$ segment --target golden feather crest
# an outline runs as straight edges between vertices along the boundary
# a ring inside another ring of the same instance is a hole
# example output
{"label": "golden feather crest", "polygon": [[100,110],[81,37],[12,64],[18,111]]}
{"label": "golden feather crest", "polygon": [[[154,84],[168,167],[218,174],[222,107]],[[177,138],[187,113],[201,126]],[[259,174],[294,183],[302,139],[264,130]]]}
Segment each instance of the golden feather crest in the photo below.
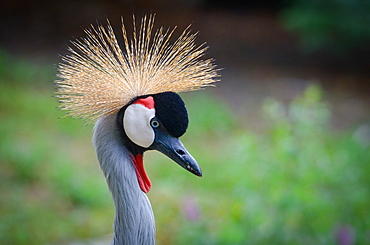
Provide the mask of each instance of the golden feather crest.
{"label": "golden feather crest", "polygon": [[136,27],[135,18],[133,17],[133,29],[132,40],[128,39],[125,26],[122,19],[123,48],[119,45],[113,29],[108,20],[106,28],[100,25],[96,28],[92,25],[90,30],[84,30],[87,36],[83,39],[72,42],[74,48],[69,48],[69,54],[63,57],[58,67],[58,75],[60,79],[55,82],[58,89],[56,96],[61,102],[60,109],[67,111],[68,115],[85,119],[88,123],[93,122],[101,116],[109,115],[119,110],[137,96],[170,91],[178,93],[188,91],[197,90],[207,86],[212,86],[218,76],[217,70],[211,59],[201,60],[207,48],[204,44],[197,46],[195,41],[197,33],[191,33],[188,26],[172,44],[170,40],[176,28],[166,30],[162,27],[153,32],[154,16],[144,17],[141,21],[140,28]]}

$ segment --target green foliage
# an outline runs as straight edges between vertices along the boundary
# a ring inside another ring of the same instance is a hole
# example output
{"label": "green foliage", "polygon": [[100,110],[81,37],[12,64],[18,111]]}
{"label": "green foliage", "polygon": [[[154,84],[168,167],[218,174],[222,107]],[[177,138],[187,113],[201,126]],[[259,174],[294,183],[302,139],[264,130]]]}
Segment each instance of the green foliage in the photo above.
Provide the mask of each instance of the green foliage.
{"label": "green foliage", "polygon": [[366,47],[370,39],[370,30],[369,26],[370,22],[370,1],[358,0],[313,0],[309,1],[301,0],[290,0],[286,9],[281,13],[286,27],[291,30],[296,31],[300,36],[302,40],[304,48],[308,51],[312,51],[324,48],[329,48],[338,51],[346,52],[358,48],[358,46]]}
{"label": "green foliage", "polygon": [[[370,221],[367,212],[369,204],[369,188],[366,178],[369,168],[370,157],[367,145],[357,141],[350,133],[332,133],[329,127],[330,111],[323,101],[320,87],[310,86],[303,95],[286,106],[272,99],[265,101],[263,108],[267,121],[272,122],[269,129],[264,135],[257,135],[233,123],[228,123],[230,112],[225,106],[217,107],[220,102],[209,98],[201,98],[200,101],[211,101],[211,110],[205,109],[216,126],[220,124],[225,134],[217,132],[217,126],[211,131],[207,132],[207,116],[196,114],[192,115],[193,121],[197,121],[196,129],[204,134],[192,134],[192,126],[188,133],[192,138],[186,138],[185,143],[191,150],[202,167],[204,174],[204,178],[184,177],[183,173],[172,168],[161,175],[156,184],[162,185],[163,192],[154,189],[151,198],[158,222],[159,238],[160,244],[336,244],[336,233],[343,227],[349,227],[349,234],[353,230],[355,244],[368,244],[367,228]],[[193,208],[199,212],[198,218],[188,218],[186,203],[190,198]],[[182,208],[171,212],[170,218],[165,216],[167,209],[158,209],[157,206],[167,206],[168,202]],[[166,159],[161,159],[156,163],[150,163],[149,169],[157,175],[163,169],[157,167]],[[206,103],[196,103],[196,107],[206,106]],[[221,120],[227,118],[225,123],[214,121]],[[190,111],[198,109],[189,108]]]}
{"label": "green foliage", "polygon": [[[146,168],[154,186],[149,194],[156,217],[158,244],[336,244],[335,234],[342,227],[350,227],[356,244],[369,244],[366,233],[370,222],[368,214],[369,200],[369,187],[367,179],[369,171],[369,145],[356,139],[351,132],[334,133],[329,129],[330,111],[323,101],[320,88],[311,85],[302,97],[296,99],[287,106],[273,99],[267,100],[262,107],[270,126],[263,135],[251,132],[241,125],[227,106],[204,91],[183,95],[190,115],[190,127],[182,139],[185,145],[198,161],[205,176],[199,178],[185,171],[160,153],[148,152],[145,157]],[[91,144],[91,126],[82,126],[84,122],[67,118],[57,119],[64,115],[56,109],[57,103],[52,96],[52,69],[43,64],[33,65],[25,61],[12,60],[4,55],[0,55],[0,81],[1,85],[0,98],[0,244],[66,244],[70,241],[104,237],[112,232],[113,206],[103,176],[100,172]]]}
{"label": "green foliage", "polygon": [[[52,242],[68,240],[75,238],[92,237],[94,233],[105,230],[108,234],[111,224],[111,220],[101,220],[103,209],[110,205],[108,191],[99,170],[90,145],[90,136],[91,128],[83,127],[76,120],[64,119],[57,120],[64,114],[56,110],[57,104],[56,99],[52,98],[52,89],[53,69],[48,67],[44,64],[32,64],[28,61],[20,61],[4,54],[0,58],[0,83],[2,88],[0,92],[0,232],[0,244],[44,244]],[[77,138],[73,135],[78,132]]]}

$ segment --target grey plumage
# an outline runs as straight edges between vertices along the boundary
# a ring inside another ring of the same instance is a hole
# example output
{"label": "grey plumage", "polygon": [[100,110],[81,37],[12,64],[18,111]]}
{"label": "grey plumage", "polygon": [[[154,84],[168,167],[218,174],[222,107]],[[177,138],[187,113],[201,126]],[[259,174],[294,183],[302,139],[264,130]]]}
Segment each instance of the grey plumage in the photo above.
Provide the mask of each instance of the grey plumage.
{"label": "grey plumage", "polygon": [[132,245],[141,244],[146,245],[155,244],[155,223],[151,205],[145,193],[140,188],[138,184],[134,167],[132,162],[133,156],[125,145],[116,122],[117,118],[117,113],[101,118],[95,124],[93,136],[93,144],[102,170],[104,174],[113,198],[116,211],[114,225],[114,238],[111,244],[118,245]]}
{"label": "grey plumage", "polygon": [[85,119],[90,123],[96,122],[93,135],[93,143],[102,171],[103,171],[114,201],[116,212],[115,216],[113,245],[148,245],[155,244],[155,225],[153,213],[150,203],[145,193],[150,190],[151,183],[145,172],[142,161],[142,154],[147,150],[158,150],[195,175],[203,176],[199,166],[178,138],[186,131],[188,123],[187,114],[183,101],[176,93],[201,89],[208,86],[212,86],[219,76],[212,59],[201,59],[208,48],[204,45],[195,45],[196,34],[192,34],[189,27],[172,43],[172,35],[175,30],[161,28],[154,30],[154,15],[143,18],[138,28],[134,19],[132,39],[128,38],[125,27],[122,22],[123,46],[119,45],[111,25],[94,27],[86,31],[87,37],[73,42],[68,55],[62,57],[63,62],[59,63],[56,97],[60,99],[60,109],[67,111],[68,115]]}

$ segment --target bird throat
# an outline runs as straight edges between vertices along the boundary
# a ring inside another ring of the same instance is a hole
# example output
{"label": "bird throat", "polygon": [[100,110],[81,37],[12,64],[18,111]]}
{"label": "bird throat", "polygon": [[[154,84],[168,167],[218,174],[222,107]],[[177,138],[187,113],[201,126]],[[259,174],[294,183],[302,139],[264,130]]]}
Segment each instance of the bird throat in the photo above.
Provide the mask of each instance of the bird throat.
{"label": "bird throat", "polygon": [[150,180],[145,171],[143,161],[143,155],[141,154],[137,154],[134,158],[133,156],[134,167],[136,172],[138,183],[142,191],[145,193],[149,192],[150,189],[152,185]]}

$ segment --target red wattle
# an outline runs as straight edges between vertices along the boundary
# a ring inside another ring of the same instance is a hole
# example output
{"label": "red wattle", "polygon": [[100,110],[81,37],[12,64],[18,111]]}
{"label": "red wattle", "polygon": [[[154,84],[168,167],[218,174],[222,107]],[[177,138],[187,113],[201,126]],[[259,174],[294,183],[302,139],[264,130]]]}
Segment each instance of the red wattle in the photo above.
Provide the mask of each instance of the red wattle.
{"label": "red wattle", "polygon": [[134,166],[136,173],[139,185],[142,191],[145,193],[149,192],[150,189],[152,185],[150,180],[145,171],[143,163],[143,156],[140,154],[139,154],[135,156],[133,160],[134,162]]}

